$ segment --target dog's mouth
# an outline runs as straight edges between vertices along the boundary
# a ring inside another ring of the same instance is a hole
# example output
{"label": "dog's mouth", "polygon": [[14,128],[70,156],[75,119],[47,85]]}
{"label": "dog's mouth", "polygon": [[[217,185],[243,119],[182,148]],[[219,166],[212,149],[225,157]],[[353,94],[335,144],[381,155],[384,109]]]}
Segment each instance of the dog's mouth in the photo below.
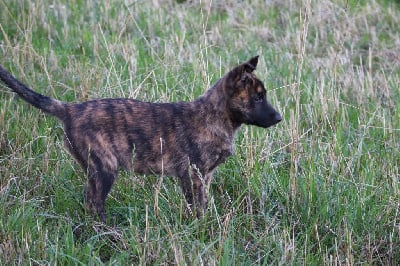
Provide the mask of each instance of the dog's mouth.
{"label": "dog's mouth", "polygon": [[281,117],[280,113],[276,112],[276,113],[272,115],[272,118],[270,118],[264,123],[258,126],[260,126],[266,128],[273,126],[277,124],[282,121],[282,115]]}
{"label": "dog's mouth", "polygon": [[254,120],[246,124],[258,126],[263,128],[267,128],[275,125],[282,121],[282,116],[278,113],[277,113],[272,116],[274,117],[269,117],[266,119],[262,119]]}
{"label": "dog's mouth", "polygon": [[283,117],[282,119],[282,115],[269,105],[267,103],[267,108],[263,108],[260,106],[254,110],[254,111],[251,115],[251,119],[249,119],[248,124],[254,125],[265,128],[275,125],[282,121]]}
{"label": "dog's mouth", "polygon": [[275,121],[277,121],[273,124],[276,124],[282,121],[282,117],[280,113],[276,112],[275,117]]}

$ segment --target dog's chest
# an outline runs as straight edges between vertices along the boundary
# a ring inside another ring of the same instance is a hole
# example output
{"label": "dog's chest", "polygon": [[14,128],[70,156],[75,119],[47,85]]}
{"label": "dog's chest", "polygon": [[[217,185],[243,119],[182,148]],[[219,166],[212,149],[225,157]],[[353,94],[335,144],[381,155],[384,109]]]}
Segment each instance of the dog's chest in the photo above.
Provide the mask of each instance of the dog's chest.
{"label": "dog's chest", "polygon": [[204,164],[205,171],[213,171],[216,167],[225,162],[227,158],[233,154],[234,147],[233,146],[232,142],[228,141],[224,141],[226,142],[212,142],[208,143],[207,148],[203,157],[202,160]]}

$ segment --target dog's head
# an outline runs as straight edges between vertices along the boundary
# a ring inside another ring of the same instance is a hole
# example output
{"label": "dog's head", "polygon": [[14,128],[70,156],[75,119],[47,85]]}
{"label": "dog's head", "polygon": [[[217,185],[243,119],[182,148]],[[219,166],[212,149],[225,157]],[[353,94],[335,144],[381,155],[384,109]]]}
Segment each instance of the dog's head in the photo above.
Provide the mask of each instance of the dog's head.
{"label": "dog's head", "polygon": [[238,124],[246,124],[259,126],[265,128],[272,126],[280,122],[282,119],[281,115],[277,112],[267,100],[266,95],[266,90],[263,84],[253,73],[257,66],[258,62],[258,56],[252,58],[248,61],[232,69],[226,76],[226,92],[228,96],[228,103],[227,103],[230,113],[232,121]]}

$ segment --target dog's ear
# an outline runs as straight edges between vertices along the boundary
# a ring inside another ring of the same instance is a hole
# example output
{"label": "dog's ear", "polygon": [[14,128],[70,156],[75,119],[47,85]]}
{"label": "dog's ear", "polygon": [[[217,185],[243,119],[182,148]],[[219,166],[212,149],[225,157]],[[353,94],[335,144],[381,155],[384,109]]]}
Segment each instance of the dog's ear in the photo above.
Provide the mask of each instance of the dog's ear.
{"label": "dog's ear", "polygon": [[258,57],[258,55],[254,57],[249,60],[245,63],[243,64],[245,68],[245,71],[250,73],[254,71],[256,69],[258,62],[259,55]]}
{"label": "dog's ear", "polygon": [[244,84],[245,85],[251,73],[256,69],[258,62],[258,60],[259,56],[256,56],[243,63],[233,69],[225,76],[227,87],[227,91],[230,95],[231,94],[238,90],[236,89],[241,89],[245,88]]}
{"label": "dog's ear", "polygon": [[251,73],[256,69],[258,62],[258,60],[259,56],[256,56],[236,67],[229,72],[228,75],[230,79],[234,79],[241,78],[245,72],[250,73]]}

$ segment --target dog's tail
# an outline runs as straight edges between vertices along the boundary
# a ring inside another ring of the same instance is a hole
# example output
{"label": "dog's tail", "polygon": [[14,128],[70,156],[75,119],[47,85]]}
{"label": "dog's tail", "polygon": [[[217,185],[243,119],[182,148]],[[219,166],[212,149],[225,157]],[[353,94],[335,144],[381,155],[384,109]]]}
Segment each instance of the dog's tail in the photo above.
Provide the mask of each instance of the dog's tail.
{"label": "dog's tail", "polygon": [[6,70],[0,65],[0,79],[10,88],[15,92],[23,99],[35,107],[40,109],[47,113],[55,116],[62,120],[63,120],[66,113],[66,103],[57,100],[40,94],[32,90],[14,77]]}

